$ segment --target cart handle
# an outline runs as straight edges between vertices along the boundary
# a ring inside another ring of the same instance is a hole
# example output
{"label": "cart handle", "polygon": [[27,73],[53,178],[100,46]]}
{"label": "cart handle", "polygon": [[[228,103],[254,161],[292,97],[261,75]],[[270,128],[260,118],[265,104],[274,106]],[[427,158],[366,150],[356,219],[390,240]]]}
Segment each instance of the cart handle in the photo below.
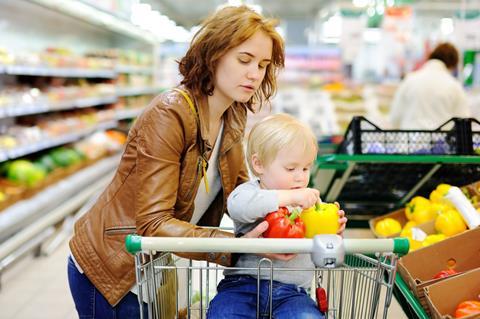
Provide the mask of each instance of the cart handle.
{"label": "cart handle", "polygon": [[[314,253],[314,239],[291,239],[257,238],[203,238],[181,237],[144,237],[136,235],[127,235],[125,242],[127,251],[133,254],[141,251],[182,252],[219,252],[242,253]],[[350,254],[359,253],[363,254],[386,253],[395,253],[399,255],[404,255],[408,253],[409,249],[409,243],[407,238],[399,237],[398,238],[382,239],[343,239],[343,244],[346,254]],[[318,235],[314,238],[321,238],[327,236],[336,236],[342,238],[337,235]]]}

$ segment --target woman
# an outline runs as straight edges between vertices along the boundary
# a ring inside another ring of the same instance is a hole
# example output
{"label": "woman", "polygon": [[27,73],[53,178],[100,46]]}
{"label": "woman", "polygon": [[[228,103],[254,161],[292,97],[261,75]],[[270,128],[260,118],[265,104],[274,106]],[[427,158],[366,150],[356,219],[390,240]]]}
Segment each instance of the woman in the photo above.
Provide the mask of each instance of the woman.
{"label": "woman", "polygon": [[[275,29],[275,21],[264,18],[245,6],[224,8],[208,18],[195,36],[187,53],[180,61],[179,68],[183,78],[180,86],[155,98],[138,119],[129,134],[125,151],[114,178],[92,208],[76,223],[74,235],[70,242],[71,255],[68,267],[70,288],[80,318],[130,318],[139,316],[138,297],[130,291],[135,285],[134,258],[123,248],[126,234],[136,233],[144,236],[210,237],[231,237],[233,234],[199,226],[218,226],[225,211],[226,198],[236,186],[248,180],[242,145],[248,108],[252,110],[254,104],[261,106],[276,92],[276,71],[284,66],[284,43]],[[232,255],[219,253],[188,254],[189,258],[205,260],[228,266],[233,264]],[[262,223],[245,236],[257,237],[265,230],[268,224]]]}

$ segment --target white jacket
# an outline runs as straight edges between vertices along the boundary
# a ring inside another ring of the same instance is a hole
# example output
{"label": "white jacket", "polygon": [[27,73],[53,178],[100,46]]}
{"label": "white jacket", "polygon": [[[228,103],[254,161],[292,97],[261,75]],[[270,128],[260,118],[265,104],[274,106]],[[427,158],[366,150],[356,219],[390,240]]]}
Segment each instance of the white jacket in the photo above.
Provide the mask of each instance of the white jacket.
{"label": "white jacket", "polygon": [[394,129],[424,129],[431,130],[437,128],[452,117],[471,117],[471,112],[467,103],[466,95],[461,85],[450,73],[443,62],[439,60],[428,60],[420,70],[414,72],[407,76],[397,90],[391,107],[390,116],[390,120]]}

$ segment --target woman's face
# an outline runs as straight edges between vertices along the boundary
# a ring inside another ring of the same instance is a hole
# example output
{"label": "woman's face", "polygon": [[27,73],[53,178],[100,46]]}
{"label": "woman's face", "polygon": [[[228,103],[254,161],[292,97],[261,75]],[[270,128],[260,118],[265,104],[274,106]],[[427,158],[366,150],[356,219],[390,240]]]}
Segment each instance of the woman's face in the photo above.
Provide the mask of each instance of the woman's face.
{"label": "woman's face", "polygon": [[229,50],[219,61],[216,70],[213,96],[220,99],[225,103],[231,104],[234,101],[247,103],[260,86],[265,76],[267,66],[271,62],[273,41],[264,31],[257,31],[252,37],[238,46]]}

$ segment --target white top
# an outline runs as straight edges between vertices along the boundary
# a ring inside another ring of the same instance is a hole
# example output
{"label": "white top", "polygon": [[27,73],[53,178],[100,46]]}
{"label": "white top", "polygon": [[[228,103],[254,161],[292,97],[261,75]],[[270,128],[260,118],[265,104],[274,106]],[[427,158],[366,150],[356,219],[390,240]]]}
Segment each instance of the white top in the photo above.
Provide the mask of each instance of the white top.
{"label": "white top", "polygon": [[430,130],[435,129],[453,117],[471,117],[471,112],[467,103],[466,95],[461,85],[450,73],[443,62],[439,60],[432,59],[426,62],[422,68],[408,75],[396,91],[390,113],[390,120],[394,129],[423,129]]}
{"label": "white top", "polygon": [[217,195],[221,188],[221,179],[218,167],[218,158],[221,142],[223,131],[223,121],[222,121],[219,129],[219,133],[212,151],[212,153],[208,163],[207,173],[206,173],[209,184],[209,193],[206,192],[205,184],[203,180],[200,183],[198,191],[194,202],[195,208],[194,212],[190,221],[190,223],[196,225]]}

